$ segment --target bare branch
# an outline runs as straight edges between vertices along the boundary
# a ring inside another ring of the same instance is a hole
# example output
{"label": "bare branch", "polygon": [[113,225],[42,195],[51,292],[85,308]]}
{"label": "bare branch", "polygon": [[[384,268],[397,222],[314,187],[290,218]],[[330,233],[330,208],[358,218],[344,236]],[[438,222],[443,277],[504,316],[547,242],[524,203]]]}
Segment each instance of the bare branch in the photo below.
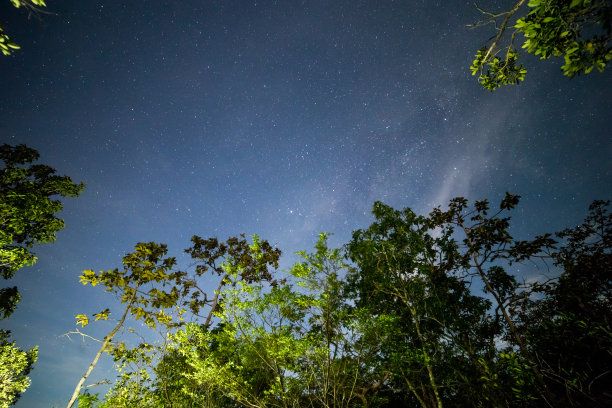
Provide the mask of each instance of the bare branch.
{"label": "bare branch", "polygon": [[108,380],[106,379],[99,382],[93,383],[82,387],[84,388],[88,388],[100,385],[107,385],[112,383]]}
{"label": "bare branch", "polygon": [[97,342],[101,343],[105,340],[101,340],[84,333],[80,331],[76,327],[75,331],[70,331],[66,333],[63,334],[62,337],[66,337],[70,340],[72,341],[70,335],[75,334],[82,336],[83,340],[84,343],[86,337]]}
{"label": "bare branch", "polygon": [[[494,41],[488,49],[483,60],[482,59],[483,64],[488,61],[492,54],[494,55],[496,54],[495,50],[498,44],[506,30],[510,19],[520,8],[524,4],[526,0],[519,0],[514,6],[513,8],[505,12],[497,14],[490,13],[485,11],[481,9],[476,5],[477,9],[485,14],[492,16],[488,20],[494,19],[506,15],[502,23],[501,27],[497,28],[498,33],[495,37]],[[477,24],[472,27],[478,26]]]}
{"label": "bare branch", "polygon": [[117,333],[124,323],[131,306],[135,300],[138,287],[134,291],[125,309],[122,317],[118,323],[115,327],[104,339],[101,346],[96,355],[94,359],[87,370],[78,383],[69,402],[68,403],[67,408],[71,408],[78,397],[79,394],[84,382],[90,374],[97,363],[99,359],[102,354],[107,348],[115,334]]}

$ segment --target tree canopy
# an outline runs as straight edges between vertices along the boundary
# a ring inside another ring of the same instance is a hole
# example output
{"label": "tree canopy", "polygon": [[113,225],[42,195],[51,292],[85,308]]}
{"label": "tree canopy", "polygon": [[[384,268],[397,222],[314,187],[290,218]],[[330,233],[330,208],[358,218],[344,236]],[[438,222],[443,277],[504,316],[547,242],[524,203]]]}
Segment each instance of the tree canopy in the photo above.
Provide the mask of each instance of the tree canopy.
{"label": "tree canopy", "polygon": [[37,347],[28,351],[24,351],[18,348],[15,343],[8,340],[9,336],[8,332],[4,330],[0,330],[0,408],[7,408],[17,402],[21,395],[30,385],[30,380],[27,376],[31,370],[33,365],[37,358]]}
{"label": "tree canopy", "polygon": [[[99,349],[85,373],[78,382],[67,406],[71,407],[79,399],[88,399],[85,394],[79,393],[104,352],[110,353],[121,368],[139,362],[151,363],[152,358],[146,354],[154,348],[150,344],[141,342],[138,346],[130,348],[125,341],[114,341],[115,337],[124,326],[128,317],[143,321],[149,328],[170,330],[184,325],[182,315],[189,310],[195,316],[200,317],[201,308],[209,308],[203,327],[209,327],[214,313],[219,309],[221,291],[226,285],[247,284],[271,279],[268,267],[277,267],[280,251],[274,248],[266,241],[261,241],[255,236],[251,246],[243,236],[230,238],[225,242],[220,242],[215,238],[205,239],[193,235],[192,239],[193,247],[184,250],[198,261],[194,277],[183,271],[171,271],[176,264],[175,257],[168,257],[166,245],[153,242],[136,244],[135,251],[123,257],[123,267],[97,273],[92,270],[83,271],[80,280],[84,285],[103,286],[106,292],[115,293],[124,305],[120,318],[110,332],[101,340]],[[212,276],[217,275],[222,276],[212,299],[200,287],[197,278],[207,273]],[[140,380],[148,375],[145,370],[125,373],[122,388],[133,384],[129,382],[134,376]],[[109,320],[110,307],[92,315],[96,320]],[[86,314],[80,314],[75,317],[83,328],[90,323]],[[78,329],[69,333],[89,337]],[[125,393],[121,392],[118,398],[125,399]]]}
{"label": "tree canopy", "polygon": [[[40,156],[37,151],[24,145],[13,146],[5,145],[0,146],[0,159],[2,163],[0,170],[0,276],[7,280],[14,276],[15,272],[24,266],[33,264],[37,259],[31,248],[36,244],[53,242],[56,238],[56,233],[64,227],[64,221],[55,215],[64,207],[58,197],[76,197],[84,190],[84,183],[74,184],[70,177],[57,175],[55,169],[47,165],[33,164]],[[5,318],[12,313],[20,297],[17,288],[2,289],[0,300],[0,317]]]}
{"label": "tree canopy", "polygon": [[[64,221],[55,216],[62,208],[62,203],[57,197],[77,197],[82,191],[85,184],[74,184],[69,177],[56,175],[54,169],[46,165],[32,164],[39,156],[37,151],[24,145],[12,146],[5,144],[0,147],[0,159],[2,163],[0,170],[0,276],[5,279],[11,279],[17,270],[36,261],[32,248],[34,244],[53,242],[57,232],[64,227]],[[22,350],[9,340],[10,335],[8,331],[0,330],[0,407],[7,407],[16,402],[20,395],[29,385],[28,374],[37,358],[37,348],[27,351]],[[9,318],[21,298],[17,287],[0,288],[0,319]]]}
{"label": "tree canopy", "polygon": [[515,41],[518,34],[522,34],[524,41],[522,46],[527,52],[538,56],[542,59],[553,57],[560,57],[564,58],[563,74],[571,78],[581,73],[589,74],[594,68],[602,73],[612,57],[612,2],[605,0],[520,0],[507,11],[495,13],[478,8],[486,18],[470,26],[475,27],[494,25],[496,32],[485,46],[478,51],[471,67],[472,75],[478,75],[478,81],[484,88],[492,91],[503,85],[517,84],[524,80],[527,70],[519,61],[520,53],[515,47]]}
{"label": "tree canopy", "polygon": [[[608,202],[595,201],[583,225],[553,234],[544,234],[525,241],[512,236],[510,214],[519,202],[519,197],[508,193],[496,207],[485,200],[471,202],[461,197],[451,200],[446,209],[436,208],[427,216],[415,214],[411,209],[396,210],[380,202],[374,203],[374,221],[368,228],[355,231],[350,242],[344,248],[330,249],[325,234],[321,234],[313,252],[298,252],[300,259],[285,271],[267,269],[277,264],[279,252],[255,237],[249,246],[244,239],[230,238],[226,244],[194,237],[188,253],[202,261],[194,274],[165,271],[163,276],[172,277],[174,300],[166,305],[155,300],[160,292],[143,291],[139,301],[147,308],[126,306],[134,317],[156,316],[171,304],[180,307],[180,318],[191,312],[190,323],[174,325],[161,343],[147,343],[129,351],[115,345],[111,348],[122,372],[108,394],[102,398],[87,391],[79,396],[79,406],[186,407],[376,407],[512,406],[533,407],[579,406],[602,407],[612,403],[610,366],[612,362],[611,245],[612,221]],[[557,268],[556,277],[526,280],[517,273],[517,265],[526,262],[548,262],[548,268]],[[211,300],[200,289],[205,271],[223,277]],[[82,279],[89,283],[122,282],[118,273],[94,274],[86,270]],[[126,369],[126,361],[138,362],[134,369]],[[166,279],[153,272],[150,279]],[[209,313],[201,314],[200,307],[208,307]],[[147,270],[159,262],[151,260]]]}

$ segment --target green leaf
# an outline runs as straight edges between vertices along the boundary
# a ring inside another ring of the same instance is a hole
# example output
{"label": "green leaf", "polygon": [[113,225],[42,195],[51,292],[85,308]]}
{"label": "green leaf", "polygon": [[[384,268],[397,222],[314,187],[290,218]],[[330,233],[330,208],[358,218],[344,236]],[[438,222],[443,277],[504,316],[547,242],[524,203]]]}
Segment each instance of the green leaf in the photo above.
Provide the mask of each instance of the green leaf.
{"label": "green leaf", "polygon": [[81,314],[76,316],[77,322],[77,324],[81,324],[83,328],[89,324],[89,320],[87,316]]}
{"label": "green leaf", "polygon": [[110,314],[110,310],[107,308],[99,313],[92,315],[95,317],[95,321],[101,320],[107,320],[110,318],[108,317]]}

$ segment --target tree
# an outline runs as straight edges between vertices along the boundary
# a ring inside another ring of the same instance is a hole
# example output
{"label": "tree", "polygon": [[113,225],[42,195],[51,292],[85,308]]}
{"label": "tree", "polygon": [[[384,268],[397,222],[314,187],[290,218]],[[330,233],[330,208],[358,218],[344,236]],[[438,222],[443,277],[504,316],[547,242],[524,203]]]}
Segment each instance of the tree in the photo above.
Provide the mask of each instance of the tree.
{"label": "tree", "polygon": [[382,342],[379,363],[391,374],[389,394],[395,396],[397,405],[437,407],[467,403],[476,406],[495,395],[483,386],[484,362],[490,361],[495,353],[494,336],[500,332],[498,326],[487,314],[491,302],[470,294],[469,282],[459,276],[465,265],[453,237],[453,230],[426,217],[418,216],[409,208],[399,212],[377,201],[372,212],[377,219],[368,229],[355,231],[348,247],[348,255],[356,266],[348,276],[350,294],[357,306],[367,311],[370,320],[384,319],[388,324],[380,326],[380,331],[388,333]]}
{"label": "tree", "polygon": [[[167,347],[163,352],[153,370],[155,377],[155,381],[151,388],[151,393],[156,395],[161,404],[164,408],[169,407],[217,407],[222,406],[221,400],[224,396],[215,393],[211,384],[199,384],[190,377],[193,371],[186,358],[177,348],[177,343],[171,340]],[[218,326],[210,330],[219,331]]]}
{"label": "tree", "polygon": [[[486,199],[471,203],[462,197],[452,199],[446,209],[436,208],[427,216],[418,216],[409,208],[399,211],[378,202],[374,204],[375,222],[366,229],[355,231],[344,252],[327,248],[327,235],[321,234],[314,253],[299,252],[300,258],[280,281],[275,280],[267,267],[277,262],[277,251],[255,238],[250,246],[244,239],[230,238],[227,244],[193,237],[194,247],[186,250],[202,262],[198,271],[223,277],[213,299],[207,300],[196,277],[181,275],[171,297],[180,294],[175,304],[198,314],[202,320],[180,327],[161,348],[146,344],[129,350],[114,342],[111,352],[119,362],[138,361],[148,367],[124,372],[100,406],[167,407],[177,406],[279,408],[302,406],[321,408],[394,406],[415,407],[473,406],[477,407],[608,406],[612,403],[611,386],[612,338],[610,290],[612,286],[612,219],[609,202],[595,201],[583,225],[555,234],[545,234],[528,241],[512,237],[510,212],[518,205],[520,197],[507,193],[495,210]],[[514,271],[517,262],[546,260],[562,270],[558,277],[542,282],[522,283]],[[161,305],[152,300],[138,314],[156,316]],[[79,397],[83,407],[92,407],[98,396],[85,393]],[[143,302],[159,292],[139,290]],[[144,355],[148,350],[158,354],[153,359]],[[210,307],[209,312],[199,315],[201,307]],[[103,318],[109,314],[104,311],[94,316]]]}
{"label": "tree", "polygon": [[[551,238],[551,234],[545,234],[530,241],[519,241],[514,239],[509,231],[511,218],[504,215],[519,203],[520,196],[507,193],[499,206],[498,210],[491,214],[488,200],[475,201],[473,207],[468,207],[468,200],[459,196],[450,201],[448,210],[443,211],[438,208],[434,209],[430,215],[435,226],[453,232],[457,229],[460,235],[464,236],[459,253],[462,260],[462,267],[466,275],[479,278],[484,286],[483,291],[493,296],[496,318],[505,324],[506,340],[520,349],[520,357],[524,360],[531,371],[541,398],[547,405],[552,406],[556,398],[545,383],[541,370],[527,346],[526,342],[516,327],[514,318],[511,314],[513,303],[531,294],[531,290],[523,290],[513,274],[507,272],[503,265],[510,267],[514,264],[539,256],[542,252],[554,248],[555,241]],[[524,397],[523,391],[517,393],[520,400]]]}
{"label": "tree", "polygon": [[[202,318],[201,309],[207,307],[208,311],[204,323],[205,327],[211,327],[214,313],[219,306],[223,287],[230,282],[229,279],[232,273],[238,273],[240,280],[248,284],[263,281],[272,281],[272,275],[269,271],[269,267],[277,268],[281,252],[278,248],[274,248],[265,240],[261,241],[258,236],[253,236],[254,243],[250,246],[242,233],[239,237],[231,237],[224,243],[219,243],[217,238],[203,239],[196,235],[191,238],[193,246],[184,250],[196,261],[195,276],[186,280],[183,287],[182,296],[191,300],[184,305],[195,315]],[[205,274],[221,277],[212,298],[198,285],[198,280]],[[254,252],[253,245],[257,248],[258,252]],[[237,270],[231,270],[232,267]]]}
{"label": "tree", "polygon": [[[518,196],[507,193],[496,210],[485,199],[472,204],[460,197],[451,200],[447,210],[436,208],[426,217],[416,216],[409,208],[399,212],[379,203],[375,204],[374,211],[377,221],[364,231],[356,231],[348,247],[350,257],[358,266],[349,278],[356,305],[370,308],[373,318],[385,314],[397,317],[391,326],[395,335],[381,353],[382,362],[391,372],[390,385],[401,391],[401,381],[419,405],[424,407],[467,404],[471,406],[606,406],[610,404],[612,338],[610,290],[612,286],[612,217],[607,210],[609,202],[595,201],[590,208],[590,214],[583,225],[557,233],[555,238],[566,241],[556,242],[550,233],[529,240],[516,240],[511,233],[511,219],[508,214],[519,202]],[[550,261],[563,270],[560,276],[547,282],[521,283],[513,270],[517,264],[525,261],[536,262],[540,259]],[[483,289],[475,285],[479,280]]]}
{"label": "tree", "polygon": [[302,260],[294,265],[290,272],[292,277],[297,280],[295,291],[302,295],[298,299],[298,305],[308,306],[304,309],[305,325],[306,331],[298,333],[298,337],[305,336],[311,345],[299,364],[302,387],[303,401],[308,401],[309,406],[337,407],[362,406],[375,406],[384,402],[379,393],[389,377],[389,372],[377,361],[388,332],[389,316],[374,319],[365,311],[355,305],[347,294],[345,281],[350,269],[344,251],[328,248],[327,234],[320,234],[313,253],[298,252]]}
{"label": "tree", "polygon": [[[517,84],[524,80],[527,70],[517,61],[520,55],[514,44],[516,34],[523,34],[525,41],[522,47],[529,53],[537,55],[542,59],[553,57],[563,57],[565,62],[562,68],[563,74],[571,78],[581,73],[589,74],[595,68],[602,73],[612,57],[612,2],[607,0],[530,0],[527,4],[528,9],[512,26],[511,19],[524,8],[526,0],[519,0],[512,8],[504,12],[492,13],[478,8],[486,17],[471,27],[478,27],[484,25],[494,24],[497,32],[492,38],[492,42],[479,50],[471,67],[473,75],[479,75],[478,80],[484,88],[492,91],[503,85]],[[503,38],[510,38],[504,43]]]}
{"label": "tree", "polygon": [[210,331],[203,325],[191,325],[176,335],[176,349],[189,366],[181,383],[192,392],[191,398],[200,406],[205,406],[283,407],[304,406],[333,408],[366,405],[375,399],[375,393],[388,376],[376,370],[375,355],[379,350],[377,342],[363,340],[368,327],[372,329],[369,337],[374,337],[374,325],[360,319],[354,308],[351,312],[341,294],[343,285],[341,275],[346,268],[341,251],[327,248],[327,235],[321,234],[314,254],[298,253],[302,259],[293,266],[286,277],[287,282],[265,285],[259,282],[249,283],[236,279],[238,275],[228,267],[231,282],[224,291],[221,307],[216,313],[220,323]]}
{"label": "tree", "polygon": [[[22,266],[31,265],[37,260],[31,249],[34,244],[53,242],[57,231],[64,227],[64,221],[55,216],[62,208],[62,202],[55,197],[77,197],[82,191],[85,184],[74,184],[69,177],[56,175],[54,169],[45,165],[31,164],[39,158],[38,152],[24,145],[12,146],[5,144],[0,147],[0,159],[2,163],[0,170],[0,276],[5,279],[10,279]],[[10,333],[3,330],[0,335],[1,361],[2,372],[0,376],[0,404],[12,404],[29,385],[28,374],[37,358],[37,348],[27,351],[21,350],[8,340]],[[13,312],[21,297],[17,287],[0,288],[0,319],[8,318]],[[0,41],[4,38],[0,31]]]}
{"label": "tree", "polygon": [[[167,251],[166,245],[151,242],[137,244],[134,252],[123,257],[123,269],[116,269],[97,273],[91,270],[84,271],[81,277],[82,284],[103,285],[106,291],[117,294],[125,305],[117,325],[100,342],[101,346],[86,372],[79,381],[68,404],[70,408],[78,398],[85,381],[94,368],[103,352],[111,353],[121,369],[132,363],[143,363],[150,366],[160,350],[151,344],[144,342],[133,348],[126,347],[126,343],[112,341],[123,326],[130,315],[137,320],[142,319],[147,326],[154,329],[163,328],[168,332],[183,325],[181,315],[188,310],[198,317],[203,307],[211,307],[204,323],[206,328],[212,324],[213,312],[219,308],[221,289],[230,282],[224,268],[233,269],[241,279],[249,283],[270,279],[269,266],[277,267],[280,251],[274,248],[267,242],[254,237],[254,243],[260,250],[255,257],[244,236],[229,238],[224,244],[215,238],[203,239],[195,235],[192,239],[193,247],[184,251],[198,261],[194,277],[182,271],[171,271],[175,263],[174,257],[166,257]],[[118,387],[114,387],[107,397],[107,403],[137,406],[141,400],[146,400],[149,407],[151,399],[162,400],[164,395],[154,394],[146,384],[150,378],[148,372],[139,369],[123,373]],[[198,279],[206,273],[223,275],[213,298],[209,300]],[[93,315],[96,320],[108,320],[110,312],[109,308]],[[77,315],[77,324],[85,326],[90,322],[87,315]],[[170,310],[178,311],[179,320],[173,319]],[[68,334],[88,336],[77,330]]]}
{"label": "tree", "polygon": [[612,234],[612,215],[609,211],[610,201],[595,201],[590,205],[589,214],[583,224],[555,234],[565,243],[552,254],[554,262],[563,270],[559,277],[538,285],[533,289],[537,296],[524,298],[515,308],[515,314],[518,318],[517,326],[542,372],[547,386],[555,395],[564,396],[563,406],[610,406],[612,402],[612,374],[609,369],[612,365]]}
{"label": "tree", "polygon": [[[292,294],[285,287],[279,288],[277,284],[267,296],[262,293],[264,287],[260,279],[244,279],[246,269],[239,263],[226,263],[221,266],[225,288],[220,292],[214,314],[220,323],[211,331],[209,318],[201,325],[190,324],[185,331],[177,333],[177,350],[192,368],[186,375],[205,392],[198,397],[210,402],[210,397],[228,400],[249,407],[277,406],[287,399],[286,371],[291,367],[295,368],[295,355],[305,348],[294,349],[297,344],[292,338],[291,328],[276,319],[282,305],[290,303]],[[256,238],[249,249],[248,257],[255,260],[263,259],[264,253]],[[291,313],[288,307],[283,312]]]}
{"label": "tree", "polygon": [[[0,158],[3,162],[3,167],[0,171],[0,275],[5,279],[11,279],[17,270],[26,265],[31,265],[37,260],[31,249],[34,244],[53,242],[56,238],[56,232],[64,228],[64,221],[55,216],[62,208],[62,202],[55,197],[76,197],[84,190],[84,183],[76,184],[67,176],[58,176],[53,168],[39,164],[30,164],[38,159],[39,155],[37,151],[24,145],[13,146],[5,145],[0,146]],[[9,317],[20,298],[17,288],[2,289],[0,300],[0,318]]]}
{"label": "tree", "polygon": [[30,385],[30,380],[27,376],[37,358],[37,348],[28,351],[24,351],[15,346],[15,342],[8,342],[9,332],[0,329],[0,408],[7,408],[16,403],[20,396]]}
{"label": "tree", "polygon": [[[142,318],[147,325],[152,328],[159,324],[168,326],[172,324],[172,319],[163,309],[174,307],[179,297],[179,291],[174,287],[168,291],[160,290],[156,284],[160,284],[162,288],[171,283],[179,284],[184,274],[180,272],[171,272],[171,268],[176,264],[175,258],[166,257],[167,249],[165,245],[151,242],[137,244],[134,252],[127,255],[123,258],[123,270],[118,269],[96,272],[89,270],[84,271],[80,278],[83,285],[90,284],[94,286],[100,284],[104,286],[106,291],[113,293],[119,296],[124,307],[120,318],[112,330],[100,341],[101,345],[92,362],[85,373],[78,382],[66,408],[71,408],[77,399],[85,381],[96,365],[103,352],[113,353],[115,360],[128,359],[137,354],[132,350],[128,350],[124,342],[119,343],[113,342],[114,337],[124,325],[129,313],[138,320]],[[94,314],[95,320],[108,320],[111,313],[109,308]],[[89,318],[82,314],[76,316],[78,323],[85,327],[89,322]],[[141,343],[137,349],[149,349],[149,344]]]}

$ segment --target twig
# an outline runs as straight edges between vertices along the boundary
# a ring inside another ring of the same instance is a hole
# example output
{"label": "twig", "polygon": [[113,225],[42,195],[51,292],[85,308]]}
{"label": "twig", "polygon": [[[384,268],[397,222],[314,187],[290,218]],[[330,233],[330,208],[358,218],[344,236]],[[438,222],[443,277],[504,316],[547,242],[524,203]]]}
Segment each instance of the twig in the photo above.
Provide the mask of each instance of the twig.
{"label": "twig", "polygon": [[73,341],[72,340],[70,336],[72,334],[77,334],[83,337],[83,341],[85,341],[85,337],[89,338],[94,341],[102,343],[105,340],[101,340],[93,337],[87,334],[80,332],[77,327],[77,329],[74,330],[76,331],[70,331],[62,335],[62,337],[66,336],[69,340]]}
{"label": "twig", "polygon": [[88,388],[100,385],[112,384],[111,383],[109,380],[106,379],[99,382],[91,384],[82,387],[84,388]]}

